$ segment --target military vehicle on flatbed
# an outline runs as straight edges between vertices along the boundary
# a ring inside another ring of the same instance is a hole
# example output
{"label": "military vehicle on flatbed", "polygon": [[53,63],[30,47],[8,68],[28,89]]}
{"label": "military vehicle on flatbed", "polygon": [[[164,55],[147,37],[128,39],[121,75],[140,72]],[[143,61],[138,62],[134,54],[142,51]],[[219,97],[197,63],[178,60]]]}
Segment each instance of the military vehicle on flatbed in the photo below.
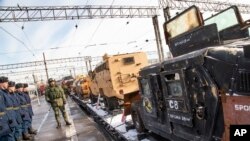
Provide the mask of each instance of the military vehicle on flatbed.
{"label": "military vehicle on flatbed", "polygon": [[229,133],[230,125],[250,124],[250,113],[248,108],[250,101],[250,40],[248,30],[248,22],[243,22],[237,7],[233,6],[203,21],[202,15],[196,6],[192,6],[178,15],[168,21],[164,24],[165,36],[167,43],[174,58],[166,60],[161,63],[145,67],[140,71],[138,80],[141,95],[141,99],[132,104],[132,118],[137,131],[142,132],[149,130],[167,139],[175,141],[185,141],[189,140],[196,141],[207,141],[218,140],[229,141]]}
{"label": "military vehicle on flatbed", "polygon": [[[106,107],[110,110],[112,110],[121,106],[125,106],[125,115],[130,114],[130,109],[131,101],[138,98],[139,94],[139,90],[137,78],[139,74],[139,70],[144,67],[148,65],[148,61],[147,58],[146,53],[140,52],[133,53],[121,54],[111,56],[103,55],[103,62],[96,67],[93,71],[91,75],[92,85],[90,85],[91,91],[94,93],[99,92],[104,98],[104,102]],[[98,87],[98,91],[96,90],[96,86]]]}

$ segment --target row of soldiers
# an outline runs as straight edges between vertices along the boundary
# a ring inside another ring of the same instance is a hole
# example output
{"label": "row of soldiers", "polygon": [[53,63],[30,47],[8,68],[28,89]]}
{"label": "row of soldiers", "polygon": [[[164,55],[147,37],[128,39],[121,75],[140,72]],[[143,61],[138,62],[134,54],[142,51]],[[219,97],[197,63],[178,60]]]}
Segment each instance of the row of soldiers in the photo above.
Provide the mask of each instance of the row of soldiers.
{"label": "row of soldiers", "polygon": [[32,128],[32,122],[33,112],[31,104],[31,100],[28,93],[28,84],[19,83],[15,84],[15,82],[11,81],[9,81],[7,77],[1,76],[0,79],[0,141],[15,141],[28,140],[32,140],[37,131]]}

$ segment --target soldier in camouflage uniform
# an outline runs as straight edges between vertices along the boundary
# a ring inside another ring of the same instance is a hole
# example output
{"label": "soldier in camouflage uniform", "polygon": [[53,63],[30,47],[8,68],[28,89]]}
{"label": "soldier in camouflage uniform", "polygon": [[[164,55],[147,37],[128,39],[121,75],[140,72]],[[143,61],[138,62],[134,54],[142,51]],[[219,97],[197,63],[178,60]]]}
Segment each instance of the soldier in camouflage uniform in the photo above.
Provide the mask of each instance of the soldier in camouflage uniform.
{"label": "soldier in camouflage uniform", "polygon": [[70,92],[68,87],[65,81],[63,81],[61,86],[64,91],[65,96],[66,94],[66,100],[68,97],[69,94],[70,96]]}
{"label": "soldier in camouflage uniform", "polygon": [[60,110],[66,123],[66,125],[71,125],[71,124],[68,120],[67,114],[65,108],[66,100],[64,92],[62,88],[56,85],[55,80],[51,78],[48,81],[49,85],[46,89],[45,96],[46,101],[51,104],[52,109],[53,108],[55,115],[55,116],[57,123],[57,128],[60,128],[61,126],[60,120],[59,117],[59,112]]}

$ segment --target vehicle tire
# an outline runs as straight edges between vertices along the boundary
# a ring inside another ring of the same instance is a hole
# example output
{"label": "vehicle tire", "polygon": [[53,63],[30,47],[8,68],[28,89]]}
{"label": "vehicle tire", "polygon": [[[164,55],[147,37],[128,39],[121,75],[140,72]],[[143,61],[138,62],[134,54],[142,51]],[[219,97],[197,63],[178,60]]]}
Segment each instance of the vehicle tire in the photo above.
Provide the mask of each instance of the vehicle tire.
{"label": "vehicle tire", "polygon": [[92,104],[97,103],[98,98],[94,95],[91,93],[90,94],[90,99]]}
{"label": "vehicle tire", "polygon": [[146,132],[146,130],[143,123],[139,110],[139,103],[140,102],[136,101],[132,103],[131,109],[131,113],[133,124],[135,127],[137,131],[137,132],[142,133],[142,132]]}
{"label": "vehicle tire", "polygon": [[107,110],[111,111],[117,108],[119,108],[119,104],[117,99],[114,97],[104,97],[104,102],[105,106],[107,109]]}

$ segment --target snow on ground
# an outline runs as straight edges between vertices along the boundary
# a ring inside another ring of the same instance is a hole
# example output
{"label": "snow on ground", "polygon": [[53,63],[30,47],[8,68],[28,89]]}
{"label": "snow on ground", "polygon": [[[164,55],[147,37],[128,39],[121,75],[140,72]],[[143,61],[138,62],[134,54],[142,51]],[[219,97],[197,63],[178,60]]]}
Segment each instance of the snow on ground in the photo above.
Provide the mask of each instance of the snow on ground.
{"label": "snow on ground", "polygon": [[101,107],[94,105],[93,107],[91,104],[87,104],[88,107],[92,109],[95,113],[98,113],[96,114],[102,117],[106,116],[107,114],[108,116],[108,113],[100,108]]}
{"label": "snow on ground", "polygon": [[[123,113],[117,114],[117,111],[113,112],[113,115],[108,115],[108,113],[99,107],[95,105],[88,104],[86,105],[90,108],[100,116],[108,123],[118,131],[125,137],[130,141],[138,141],[137,136],[137,131],[135,129],[131,129],[128,131],[126,131],[126,129],[125,120],[122,120],[123,116]],[[133,120],[132,119],[131,115],[130,115],[126,117],[126,121],[128,122]],[[145,141],[150,141],[148,140],[142,140]]]}
{"label": "snow on ground", "polygon": [[144,140],[140,140],[143,141],[151,141],[148,139],[142,139]]}

